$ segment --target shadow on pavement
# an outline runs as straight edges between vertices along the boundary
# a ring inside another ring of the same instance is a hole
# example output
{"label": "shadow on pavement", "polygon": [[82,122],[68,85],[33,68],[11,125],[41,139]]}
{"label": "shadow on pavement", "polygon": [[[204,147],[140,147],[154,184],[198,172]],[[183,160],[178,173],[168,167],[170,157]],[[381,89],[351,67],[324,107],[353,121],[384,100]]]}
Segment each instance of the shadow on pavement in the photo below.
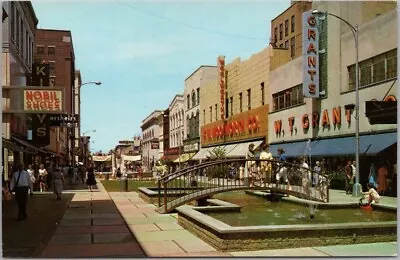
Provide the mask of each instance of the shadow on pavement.
{"label": "shadow on pavement", "polygon": [[58,201],[53,193],[49,192],[43,193],[35,193],[33,197],[28,197],[27,211],[28,219],[21,221],[16,221],[18,209],[14,196],[13,199],[3,204],[2,219],[3,257],[34,257],[38,256],[51,237],[57,225],[61,219],[67,208],[68,203],[70,202],[74,194],[63,193],[62,200]]}

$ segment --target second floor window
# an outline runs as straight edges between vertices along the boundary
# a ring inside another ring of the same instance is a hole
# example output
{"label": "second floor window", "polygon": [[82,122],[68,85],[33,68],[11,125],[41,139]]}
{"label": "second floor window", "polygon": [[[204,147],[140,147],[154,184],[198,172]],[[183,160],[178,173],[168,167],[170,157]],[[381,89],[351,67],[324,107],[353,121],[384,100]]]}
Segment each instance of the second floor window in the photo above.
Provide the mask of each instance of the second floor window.
{"label": "second floor window", "polygon": [[230,100],[230,116],[233,116],[233,97],[230,97],[229,102]]}
{"label": "second floor window", "polygon": [[265,95],[264,91],[265,93],[264,82],[262,82],[261,85],[261,105],[265,105]]}
{"label": "second floor window", "polygon": [[36,51],[37,55],[44,55],[44,46],[37,46],[37,53]]}
{"label": "second floor window", "polygon": [[[359,88],[364,87],[373,84],[392,79],[397,78],[397,48],[388,52],[384,53],[363,61],[359,63]],[[348,66],[348,77],[349,83],[348,90],[355,90],[355,65]]]}
{"label": "second floor window", "polygon": [[239,109],[240,113],[243,112],[243,98],[242,93],[239,93]]}
{"label": "second floor window", "polygon": [[295,17],[293,14],[291,17],[291,32],[293,33],[295,30]]}
{"label": "second floor window", "polygon": [[212,106],[210,106],[209,110],[210,108],[210,122],[212,122]]}
{"label": "second floor window", "polygon": [[251,89],[248,89],[247,92],[247,102],[248,100],[247,106],[247,110],[251,110]]}
{"label": "second floor window", "polygon": [[191,109],[190,108],[190,97],[188,94],[186,100],[187,98],[187,110]]}
{"label": "second floor window", "polygon": [[280,24],[279,27],[279,40],[282,40],[283,38],[283,24]]}
{"label": "second floor window", "polygon": [[218,106],[219,105],[215,104],[215,118],[217,122],[218,116]]}
{"label": "second floor window", "polygon": [[48,55],[55,55],[55,46],[48,46]]}
{"label": "second floor window", "polygon": [[289,30],[289,21],[287,20],[285,20],[285,36],[288,36]]}
{"label": "second floor window", "polygon": [[55,62],[53,61],[49,61],[49,66],[50,74],[54,74],[56,71]]}
{"label": "second floor window", "polygon": [[200,88],[197,88],[197,104],[200,105]]}
{"label": "second floor window", "polygon": [[272,95],[273,101],[273,111],[275,111],[289,108],[304,103],[304,98],[302,94],[302,84],[300,84],[293,87],[292,88],[282,91],[281,91]]}
{"label": "second floor window", "polygon": [[278,27],[275,27],[274,30],[274,39],[273,40],[275,44],[278,39]]}
{"label": "second floor window", "polygon": [[295,37],[292,37],[290,40],[290,49],[292,59],[294,56],[295,58]]}

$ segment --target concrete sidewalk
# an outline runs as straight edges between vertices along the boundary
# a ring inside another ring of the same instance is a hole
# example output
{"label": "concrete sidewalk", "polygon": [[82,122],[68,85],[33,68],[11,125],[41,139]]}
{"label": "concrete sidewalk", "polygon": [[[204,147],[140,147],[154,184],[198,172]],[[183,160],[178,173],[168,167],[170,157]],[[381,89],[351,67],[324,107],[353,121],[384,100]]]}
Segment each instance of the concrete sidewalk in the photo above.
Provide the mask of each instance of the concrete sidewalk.
{"label": "concrete sidewalk", "polygon": [[[144,257],[193,257],[232,256],[236,257],[257,256],[390,256],[397,255],[397,242],[384,243],[344,245],[271,250],[233,252],[220,252],[177,224],[177,214],[160,214],[155,211],[155,206],[147,203],[139,197],[136,192],[113,192],[107,193],[98,179],[98,192],[76,191],[67,210],[46,247],[42,252],[41,257]],[[332,190],[331,198],[337,202],[341,200],[357,201],[358,199],[350,196],[342,195],[340,191]],[[398,199],[388,199],[387,203],[392,204]]]}

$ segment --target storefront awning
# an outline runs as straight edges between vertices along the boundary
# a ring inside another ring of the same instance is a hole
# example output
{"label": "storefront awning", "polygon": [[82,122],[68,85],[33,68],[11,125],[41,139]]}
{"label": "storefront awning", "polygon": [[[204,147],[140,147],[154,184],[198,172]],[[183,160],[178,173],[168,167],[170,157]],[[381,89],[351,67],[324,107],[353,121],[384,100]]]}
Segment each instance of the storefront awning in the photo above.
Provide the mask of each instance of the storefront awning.
{"label": "storefront awning", "polygon": [[[319,140],[312,142],[311,149],[311,156],[322,156],[345,155],[355,155],[355,150],[356,140],[354,136],[353,137],[335,138],[333,139]],[[382,134],[366,135],[360,136],[360,155],[374,155],[394,144],[397,143],[397,133],[386,133]]]}
{"label": "storefront awning", "polygon": [[[302,142],[285,143],[281,144],[271,144],[270,147],[270,151],[274,157],[275,157],[279,156],[277,152],[278,148],[282,148],[285,152],[285,156],[290,157],[296,157],[304,155],[308,154],[307,153],[307,143],[308,142],[304,141]],[[311,145],[312,147],[312,143],[311,141]]]}
{"label": "storefront awning", "polygon": [[226,152],[226,157],[230,158],[235,157],[246,157],[246,154],[248,150],[248,148],[250,144],[254,144],[254,149],[256,149],[260,146],[263,141],[252,141],[248,142],[241,143],[226,145],[224,148]]}
{"label": "storefront awning", "polygon": [[174,163],[177,163],[182,162],[180,163],[186,162],[192,158],[195,154],[196,153],[183,153],[185,154],[181,154],[180,157],[178,157],[175,161],[174,159]]}
{"label": "storefront awning", "polygon": [[5,148],[6,148],[12,151],[22,151],[23,153],[24,149],[20,146],[19,146],[15,143],[10,140],[6,139],[3,136],[2,141],[2,147]]}
{"label": "storefront awning", "polygon": [[98,162],[102,162],[111,161],[111,155],[99,156],[94,156],[93,154],[92,159],[93,161]]}
{"label": "storefront awning", "polygon": [[38,152],[45,152],[45,151],[33,145],[26,141],[16,137],[12,136],[12,139],[16,141],[16,142],[20,144],[25,148],[25,152],[33,154],[36,154]]}
{"label": "storefront awning", "polygon": [[122,155],[122,157],[124,161],[128,161],[133,162],[142,160],[141,159],[141,155],[132,156],[126,155]]}
{"label": "storefront awning", "polygon": [[213,149],[217,147],[208,147],[206,148],[202,148],[190,159],[193,160],[203,160],[208,158],[206,157],[210,155],[210,153],[209,152],[213,150]]}

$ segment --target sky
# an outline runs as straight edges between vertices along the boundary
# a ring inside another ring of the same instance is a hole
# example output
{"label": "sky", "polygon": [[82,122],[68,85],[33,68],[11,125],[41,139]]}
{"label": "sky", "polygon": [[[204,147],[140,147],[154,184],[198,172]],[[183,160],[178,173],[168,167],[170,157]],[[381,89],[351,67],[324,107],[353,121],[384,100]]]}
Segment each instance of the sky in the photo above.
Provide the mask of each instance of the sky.
{"label": "sky", "polygon": [[59,29],[71,31],[75,54],[76,69],[81,70],[82,82],[101,81],[102,85],[84,85],[81,90],[81,133],[97,130],[86,134],[91,136],[91,151],[108,151],[116,146],[119,140],[132,140],[133,136],[141,135],[141,122],[155,110],[167,109],[175,94],[184,94],[184,80],[201,65],[216,65],[218,55],[226,55],[227,64],[239,56],[243,61],[268,46],[270,35],[270,21],[290,6],[290,1],[245,0],[138,0],[56,1],[32,0],[33,6],[39,22],[38,29]]}

